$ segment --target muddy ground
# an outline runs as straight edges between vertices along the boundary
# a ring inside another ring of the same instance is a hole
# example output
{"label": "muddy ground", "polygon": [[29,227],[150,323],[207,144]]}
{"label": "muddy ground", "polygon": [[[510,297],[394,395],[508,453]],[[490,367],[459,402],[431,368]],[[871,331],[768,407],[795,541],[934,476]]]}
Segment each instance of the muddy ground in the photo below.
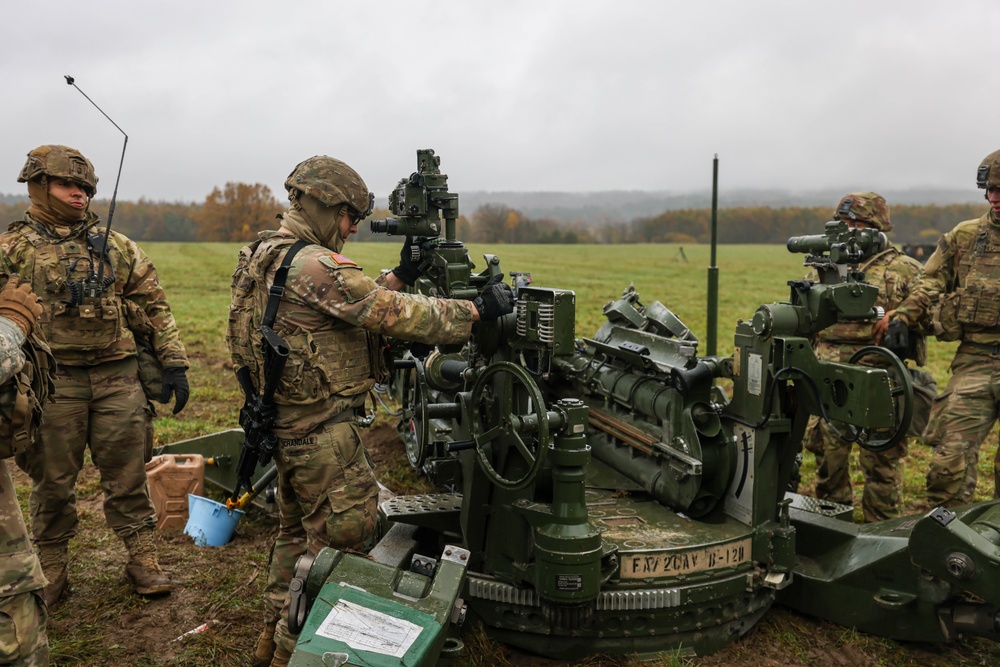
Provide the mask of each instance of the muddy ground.
{"label": "muddy ground", "polygon": [[[189,537],[179,532],[160,533],[161,561],[177,585],[171,595],[158,599],[143,599],[132,593],[123,573],[126,552],[121,542],[105,527],[95,469],[88,463],[79,485],[78,508],[82,521],[81,532],[71,544],[70,593],[55,610],[50,625],[55,665],[121,665],[125,666],[216,665],[237,667],[249,665],[253,643],[259,630],[260,592],[264,583],[268,548],[276,528],[276,520],[255,508],[241,522],[233,542],[221,548],[197,548]],[[946,646],[901,644],[872,637],[775,608],[742,639],[725,650],[708,658],[678,659],[661,664],[735,665],[836,667],[874,665],[915,665],[933,667],[961,664],[991,664],[997,658],[996,645],[980,640]],[[482,646],[482,636],[470,638],[468,665],[539,667],[570,664],[537,658],[489,644]],[[379,469],[398,467],[404,455],[392,426],[382,426],[366,433],[366,442]],[[637,664],[633,662],[596,656],[591,660],[575,663],[595,666]],[[207,622],[215,622],[205,631],[178,641],[181,635]],[[26,491],[24,474],[14,471],[22,492]]]}

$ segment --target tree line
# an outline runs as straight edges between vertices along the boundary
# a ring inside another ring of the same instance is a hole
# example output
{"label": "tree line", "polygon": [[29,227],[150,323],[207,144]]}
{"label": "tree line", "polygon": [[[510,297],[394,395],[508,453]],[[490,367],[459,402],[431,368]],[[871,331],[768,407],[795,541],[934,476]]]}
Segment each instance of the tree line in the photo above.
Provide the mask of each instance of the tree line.
{"label": "tree line", "polygon": [[[236,242],[252,240],[259,231],[277,228],[276,216],[287,208],[287,202],[277,199],[265,184],[231,183],[215,188],[201,204],[144,200],[116,202],[113,227],[138,241],[211,242]],[[710,243],[711,210],[696,208],[666,211],[656,216],[637,218],[631,221],[587,224],[580,220],[557,220],[553,218],[530,218],[517,210],[501,204],[482,204],[469,215],[460,215],[456,222],[456,236],[464,242],[492,244],[519,243],[548,244],[613,243]],[[795,207],[748,206],[718,209],[717,221],[719,243],[783,243],[791,236],[820,233],[833,212],[831,207]],[[987,209],[986,204],[953,204],[945,205],[892,205],[893,241],[911,244],[932,244],[944,232],[950,230],[957,222],[981,216]],[[0,201],[0,213],[7,222],[21,218],[28,205],[27,199],[5,196]],[[396,242],[397,238],[371,234],[367,222],[359,226],[358,240]],[[109,200],[95,199],[91,209],[106,221]],[[387,209],[375,209],[372,218],[388,217]]]}

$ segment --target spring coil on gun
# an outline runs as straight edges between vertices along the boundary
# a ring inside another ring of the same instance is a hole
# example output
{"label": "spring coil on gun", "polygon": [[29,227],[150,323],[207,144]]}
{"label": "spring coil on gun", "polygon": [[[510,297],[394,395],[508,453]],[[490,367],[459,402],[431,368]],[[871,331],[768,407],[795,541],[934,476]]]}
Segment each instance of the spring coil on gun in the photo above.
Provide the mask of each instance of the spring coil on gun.
{"label": "spring coil on gun", "polygon": [[527,305],[525,300],[521,299],[516,302],[515,307],[515,325],[516,331],[519,336],[524,337],[527,335]]}
{"label": "spring coil on gun", "polygon": [[551,346],[555,337],[555,308],[554,304],[548,303],[541,303],[538,307],[538,337],[541,342]]}

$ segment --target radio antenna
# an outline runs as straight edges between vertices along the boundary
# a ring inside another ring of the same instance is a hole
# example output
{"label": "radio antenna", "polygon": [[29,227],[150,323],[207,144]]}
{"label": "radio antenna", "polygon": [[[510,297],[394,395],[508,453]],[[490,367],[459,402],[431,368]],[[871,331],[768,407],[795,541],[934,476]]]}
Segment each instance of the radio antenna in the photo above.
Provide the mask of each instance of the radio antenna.
{"label": "radio antenna", "polygon": [[103,291],[103,274],[105,259],[111,260],[107,252],[107,248],[115,207],[118,187],[128,140],[128,136],[120,126],[116,123],[88,96],[76,85],[74,77],[65,74],[66,83],[75,88],[106,118],[124,135],[124,141],[117,175],[113,193],[109,207],[108,218],[105,230],[105,238],[99,253],[99,265],[97,283]]}

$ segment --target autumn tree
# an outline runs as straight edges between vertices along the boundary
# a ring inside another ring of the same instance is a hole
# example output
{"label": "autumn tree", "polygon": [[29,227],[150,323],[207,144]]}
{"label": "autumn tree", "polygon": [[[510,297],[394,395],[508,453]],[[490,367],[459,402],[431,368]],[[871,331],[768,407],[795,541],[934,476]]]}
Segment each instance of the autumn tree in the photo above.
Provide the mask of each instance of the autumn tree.
{"label": "autumn tree", "polygon": [[283,207],[275,198],[267,186],[259,183],[253,185],[228,182],[222,191],[217,187],[209,194],[200,210],[192,215],[197,224],[197,238],[202,241],[221,241],[226,242],[251,240],[258,231],[274,226],[273,221],[276,215],[282,211]]}
{"label": "autumn tree", "polygon": [[472,228],[470,236],[470,240],[483,243],[503,243],[505,227],[509,214],[513,211],[509,207],[499,204],[485,204],[478,207],[472,214]]}

